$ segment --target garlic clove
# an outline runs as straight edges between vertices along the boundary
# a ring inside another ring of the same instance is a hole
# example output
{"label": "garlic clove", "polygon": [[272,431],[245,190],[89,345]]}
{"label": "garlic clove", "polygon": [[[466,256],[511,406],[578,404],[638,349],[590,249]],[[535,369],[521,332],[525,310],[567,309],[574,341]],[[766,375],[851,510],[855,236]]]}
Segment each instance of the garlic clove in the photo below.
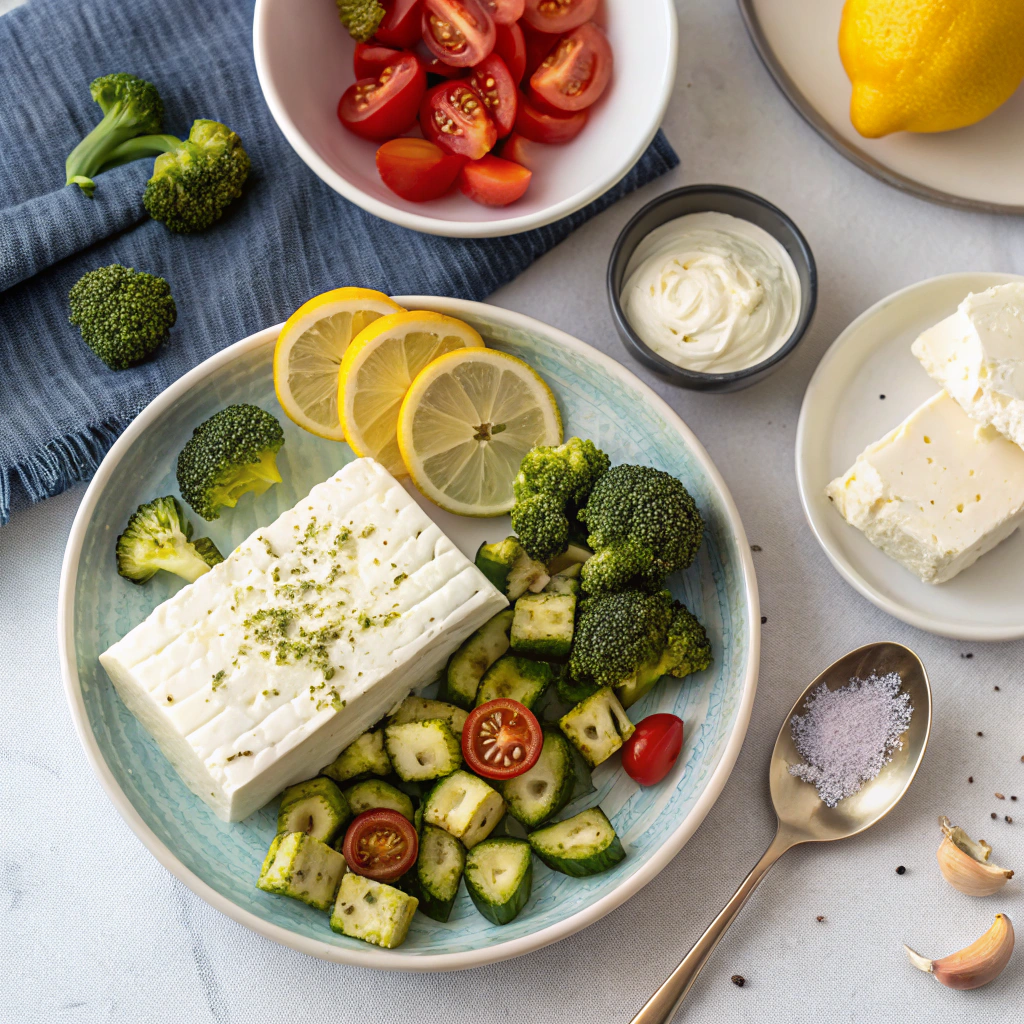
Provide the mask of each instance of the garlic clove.
{"label": "garlic clove", "polygon": [[1014,933],[1011,921],[1005,914],[997,914],[992,925],[980,938],[962,950],[937,960],[928,960],[905,945],[904,948],[912,964],[920,970],[934,975],[939,982],[950,988],[958,990],[969,990],[983,986],[998,977],[1010,959],[1014,944]]}
{"label": "garlic clove", "polygon": [[938,819],[944,836],[936,855],[940,870],[947,881],[962,893],[974,896],[988,896],[1001,889],[1015,872],[989,863],[991,848],[985,841],[973,841],[961,827],[950,825],[949,819],[943,816]]}

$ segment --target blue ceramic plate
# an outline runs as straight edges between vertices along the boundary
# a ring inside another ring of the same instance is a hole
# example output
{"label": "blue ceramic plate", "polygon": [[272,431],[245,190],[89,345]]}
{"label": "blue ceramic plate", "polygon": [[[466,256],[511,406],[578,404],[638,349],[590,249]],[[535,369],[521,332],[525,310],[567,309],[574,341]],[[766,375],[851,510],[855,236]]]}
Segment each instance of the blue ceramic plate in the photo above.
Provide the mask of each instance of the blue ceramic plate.
{"label": "blue ceramic plate", "polygon": [[[274,804],[240,823],[225,824],[187,790],[147,734],[123,706],[96,657],[180,587],[180,581],[162,573],[140,588],[116,576],[113,542],[135,506],[159,494],[176,493],[174,467],[177,454],[196,424],[229,403],[253,402],[280,415],[287,441],[278,460],[284,482],[256,499],[250,496],[207,530],[221,550],[230,550],[258,526],[268,523],[354,456],[346,446],[307,434],[280,414],[273,388],[271,359],[277,326],[228,347],[177,381],[142,412],[108,453],[85,496],[69,538],[61,582],[59,635],[62,666],[70,708],[91,763],[121,814],[161,863],[208,902],[241,923],[279,942],[325,959],[387,969],[452,970],[523,954],[566,936],[607,914],[655,876],[692,835],[722,790],[745,736],[756,684],[759,649],[759,611],[753,567],[743,528],[731,497],[702,446],[666,404],[624,368],[579,341],[534,320],[496,307],[458,300],[398,297],[405,308],[430,308],[462,318],[477,328],[489,344],[525,359],[548,381],[559,401],[567,434],[592,438],[613,460],[652,464],[680,477],[694,495],[707,523],[706,540],[693,567],[671,583],[674,591],[708,626],[716,656],[712,668],[681,683],[663,683],[630,711],[634,721],[656,711],[673,712],[685,720],[685,746],[673,773],[658,786],[641,790],[621,770],[617,756],[594,772],[592,791],[568,812],[600,802],[621,836],[629,856],[611,871],[584,880],[567,877],[536,864],[532,899],[515,922],[496,928],[477,914],[464,890],[447,925],[417,915],[405,945],[385,951],[332,933],[327,914],[254,888],[260,864],[276,828]],[[472,558],[480,541],[507,534],[508,520],[469,520],[446,513],[418,498],[444,531]]]}

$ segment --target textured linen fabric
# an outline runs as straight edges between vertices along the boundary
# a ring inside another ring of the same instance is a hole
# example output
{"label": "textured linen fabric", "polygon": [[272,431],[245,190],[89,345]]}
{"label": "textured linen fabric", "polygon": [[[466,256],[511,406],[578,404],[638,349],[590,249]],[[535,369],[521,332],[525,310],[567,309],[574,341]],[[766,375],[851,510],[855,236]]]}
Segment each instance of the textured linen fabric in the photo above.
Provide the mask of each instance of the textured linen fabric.
{"label": "textured linen fabric", "polygon": [[[117,435],[146,404],[183,372],[230,343],[285,318],[306,298],[342,284],[359,284],[393,294],[432,294],[481,299],[509,280],[600,210],[675,166],[679,160],[661,133],[622,182],[586,208],[544,228],[507,238],[467,240],[425,236],[376,218],[348,202],[318,179],[295,155],[273,122],[259,90],[251,50],[253,0],[33,0],[0,20],[0,372],[0,524],[7,519],[15,485],[35,500],[58,493],[74,481],[88,478]],[[98,176],[94,200],[63,184],[65,156],[101,116],[87,89],[94,76],[127,70],[155,83],[166,105],[165,130],[184,137],[196,116],[221,120],[239,133],[253,162],[245,195],[216,226],[198,235],[176,235],[148,217],[140,199],[153,162],[141,160]],[[97,360],[68,321],[67,291],[82,272],[116,261],[167,278],[180,314],[170,337],[150,362],[116,374]]]}

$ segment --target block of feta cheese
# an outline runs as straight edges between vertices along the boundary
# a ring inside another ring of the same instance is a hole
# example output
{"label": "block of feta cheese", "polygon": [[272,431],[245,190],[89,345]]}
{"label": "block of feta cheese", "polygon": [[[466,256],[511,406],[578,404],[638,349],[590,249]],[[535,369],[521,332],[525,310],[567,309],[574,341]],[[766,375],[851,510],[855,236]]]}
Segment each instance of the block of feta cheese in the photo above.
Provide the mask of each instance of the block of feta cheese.
{"label": "block of feta cheese", "polygon": [[831,482],[825,492],[848,523],[862,531],[870,542],[925,581],[936,584],[949,580],[1016,530],[1024,518],[1024,451],[992,428],[977,425],[944,390],[925,402],[890,433],[864,450],[849,471]]}
{"label": "block of feta cheese", "polygon": [[912,351],[927,371],[959,404],[972,419],[983,425],[990,425],[1020,446],[1024,448],[1024,283],[1013,282],[970,295],[963,300],[955,313],[920,335],[912,345]]}
{"label": "block of feta cheese", "polygon": [[149,617],[101,655],[100,660],[125,704],[153,737],[187,786],[226,821],[240,821],[290,785],[311,777],[416,687],[431,682],[463,639],[507,605],[506,599],[440,530],[389,473],[373,459],[359,459],[346,466],[269,525],[256,531],[220,564],[155,609]]}

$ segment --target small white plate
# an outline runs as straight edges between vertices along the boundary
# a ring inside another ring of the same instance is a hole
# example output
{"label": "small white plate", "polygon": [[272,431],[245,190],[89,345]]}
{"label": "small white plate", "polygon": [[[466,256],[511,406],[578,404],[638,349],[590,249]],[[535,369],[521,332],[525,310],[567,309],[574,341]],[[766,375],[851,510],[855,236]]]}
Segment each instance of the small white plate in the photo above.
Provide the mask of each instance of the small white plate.
{"label": "small white plate", "polygon": [[952,580],[940,585],[928,585],[870,544],[861,532],[845,523],[824,494],[829,481],[849,468],[863,449],[899,423],[939,388],[911,353],[911,343],[923,331],[952,313],[965,295],[1024,276],[985,272],[944,275],[907,287],[878,302],[850,324],[829,348],[808,385],[801,409],[796,438],[796,474],[802,505],[814,534],[836,569],[858,592],[884,611],[920,629],[960,640],[997,641],[1024,638],[1024,533],[1019,531]]}
{"label": "small white plate", "polygon": [[838,32],[844,0],[739,0],[739,5],[753,41],[765,65],[791,103],[826,140],[858,166],[895,187],[944,204],[997,212],[1024,213],[1024,177],[1019,170],[1024,152],[1024,89],[980,123],[957,131],[932,134],[897,133],[880,139],[865,139],[856,132],[848,118],[851,87],[838,55]]}

